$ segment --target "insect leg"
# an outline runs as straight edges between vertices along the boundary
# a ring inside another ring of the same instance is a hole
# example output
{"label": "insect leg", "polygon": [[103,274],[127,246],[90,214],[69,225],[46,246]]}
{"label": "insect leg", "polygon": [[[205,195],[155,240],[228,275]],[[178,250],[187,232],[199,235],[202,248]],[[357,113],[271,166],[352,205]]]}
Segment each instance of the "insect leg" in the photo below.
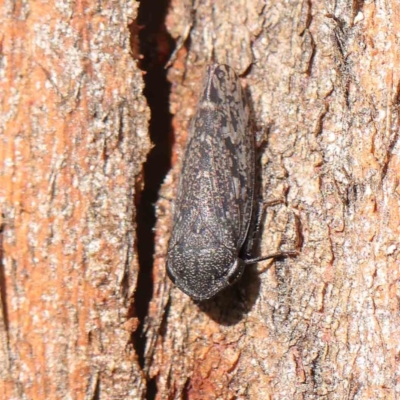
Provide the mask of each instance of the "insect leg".
{"label": "insect leg", "polygon": [[266,209],[268,207],[279,204],[284,203],[284,199],[275,199],[260,204],[256,213],[256,217],[252,224],[253,228],[249,232],[248,238],[245,244],[245,251],[243,255],[243,260],[246,265],[250,265],[262,261],[274,258],[285,257],[290,257],[298,255],[298,250],[293,250],[277,252],[266,255],[256,257],[252,256],[253,253],[254,241],[259,239],[258,237],[254,238],[260,232],[260,228],[262,224]]}
{"label": "insect leg", "polygon": [[279,199],[275,199],[264,202],[258,207],[256,215],[257,215],[254,228],[253,231],[253,238],[260,230],[261,225],[264,218],[267,207],[270,207],[278,204],[282,204],[285,202],[283,198]]}
{"label": "insect leg", "polygon": [[274,199],[269,201],[263,202],[259,202],[256,208],[255,216],[253,216],[246,241],[243,247],[242,256],[244,259],[251,258],[253,254],[254,246],[254,242],[259,241],[259,234],[265,214],[267,207],[273,206],[279,204],[284,203],[284,199]]}
{"label": "insect leg", "polygon": [[298,255],[298,251],[294,250],[291,251],[281,252],[272,253],[268,255],[243,260],[245,264],[246,265],[250,265],[262,261],[269,259],[283,257],[287,257],[296,256]]}

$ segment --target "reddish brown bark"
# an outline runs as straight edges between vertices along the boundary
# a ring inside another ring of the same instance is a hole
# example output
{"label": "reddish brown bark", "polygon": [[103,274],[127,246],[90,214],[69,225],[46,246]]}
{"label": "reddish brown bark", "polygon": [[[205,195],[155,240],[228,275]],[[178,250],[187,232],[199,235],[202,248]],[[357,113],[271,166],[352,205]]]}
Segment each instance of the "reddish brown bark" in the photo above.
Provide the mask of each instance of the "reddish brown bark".
{"label": "reddish brown bark", "polygon": [[147,129],[149,112],[142,94],[143,84],[142,76],[130,53],[128,25],[135,19],[137,3],[114,2],[106,3],[3,3],[0,8],[1,40],[1,67],[0,94],[1,176],[0,181],[2,221],[0,381],[0,397],[4,399],[123,398],[141,398],[145,391],[145,382],[130,337],[137,327],[131,307],[138,269],[135,247],[135,212],[134,203],[142,166],[149,148]]}

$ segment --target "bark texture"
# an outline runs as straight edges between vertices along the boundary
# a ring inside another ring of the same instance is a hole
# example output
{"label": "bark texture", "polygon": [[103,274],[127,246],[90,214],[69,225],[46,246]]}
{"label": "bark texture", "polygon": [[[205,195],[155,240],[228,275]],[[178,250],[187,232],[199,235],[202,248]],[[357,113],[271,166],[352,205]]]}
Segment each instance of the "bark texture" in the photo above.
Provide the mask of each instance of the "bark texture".
{"label": "bark texture", "polygon": [[260,149],[259,167],[262,178],[261,196],[266,201],[283,198],[285,202],[268,209],[262,236],[262,254],[298,246],[298,258],[279,260],[248,268],[241,282],[211,301],[197,305],[172,285],[165,276],[165,259],[173,205],[165,199],[159,200],[154,277],[154,293],[148,321],[147,366],[150,376],[156,379],[159,399],[321,399],[394,399],[400,396],[398,345],[400,338],[399,300],[400,251],[399,236],[400,170],[398,129],[400,6],[394,1],[237,0],[173,0],[167,20],[168,29],[179,45],[169,75],[172,84],[171,103],[176,135],[174,166],[162,189],[164,197],[174,197],[189,120],[193,116],[205,66],[209,62],[228,63],[241,74],[251,100],[255,128],[264,144]]}
{"label": "bark texture", "polygon": [[132,308],[132,297],[137,280],[138,266],[135,250],[135,197],[140,186],[140,172],[150,146],[147,131],[149,112],[144,98],[142,75],[132,56],[128,25],[135,19],[138,4],[133,1],[79,2],[21,2],[3,1],[0,6],[1,45],[0,62],[0,160],[1,248],[0,281],[1,294],[0,325],[0,398],[5,399],[138,399],[144,397],[145,381],[130,339],[138,324]]}
{"label": "bark texture", "polygon": [[[156,246],[154,262],[154,289],[146,325],[146,369],[141,371],[131,337],[138,326],[133,299],[138,274],[135,200],[142,185],[141,168],[150,147],[147,131],[149,112],[142,94],[144,81],[133,57],[138,46],[137,31],[130,39],[128,28],[136,16],[137,3],[127,1],[83,2],[2,2],[0,8],[0,212],[0,398],[8,399],[144,399],[149,377],[155,380],[158,399],[397,399],[400,395],[399,343],[400,339],[399,287],[400,269],[400,175],[398,109],[400,90],[400,6],[393,0],[382,1],[252,0],[172,0],[165,23],[177,46],[169,72],[175,141],[172,170],[166,179],[157,208]],[[194,113],[205,64],[211,62],[228,63],[241,75],[251,102],[255,134],[259,141],[260,196],[265,202],[284,198],[284,202],[268,208],[260,245],[262,254],[298,247],[299,257],[265,262],[247,269],[241,281],[212,300],[198,305],[170,284],[164,270],[174,196],[189,122]]]}

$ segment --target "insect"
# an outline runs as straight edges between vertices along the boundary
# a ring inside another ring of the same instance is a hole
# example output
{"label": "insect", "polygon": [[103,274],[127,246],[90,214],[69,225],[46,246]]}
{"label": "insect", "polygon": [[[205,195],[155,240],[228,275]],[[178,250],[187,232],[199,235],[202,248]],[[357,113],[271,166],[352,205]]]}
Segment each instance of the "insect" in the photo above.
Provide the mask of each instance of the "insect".
{"label": "insect", "polygon": [[176,198],[172,232],[168,248],[167,263],[167,272],[171,280],[185,293],[195,300],[209,299],[228,286],[236,282],[242,275],[245,265],[287,254],[278,253],[256,258],[247,258],[247,245],[250,225],[252,220],[255,179],[255,150],[254,137],[248,132],[249,110],[238,78],[233,69],[226,65],[215,64],[208,66],[196,113],[191,122],[187,144]]}

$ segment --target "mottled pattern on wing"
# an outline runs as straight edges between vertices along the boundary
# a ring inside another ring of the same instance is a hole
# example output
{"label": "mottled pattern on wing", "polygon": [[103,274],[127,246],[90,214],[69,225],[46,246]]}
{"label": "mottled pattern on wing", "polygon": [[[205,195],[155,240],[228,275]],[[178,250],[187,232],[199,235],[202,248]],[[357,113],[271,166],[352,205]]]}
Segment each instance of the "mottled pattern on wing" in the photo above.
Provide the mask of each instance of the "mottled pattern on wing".
{"label": "mottled pattern on wing", "polygon": [[189,240],[195,226],[200,227],[214,237],[215,241],[237,254],[245,241],[251,217],[254,185],[254,147],[252,135],[247,131],[248,111],[238,78],[229,67],[222,65],[210,67],[199,103],[197,113],[192,122],[175,205],[174,225],[170,245],[170,250],[185,238]]}

